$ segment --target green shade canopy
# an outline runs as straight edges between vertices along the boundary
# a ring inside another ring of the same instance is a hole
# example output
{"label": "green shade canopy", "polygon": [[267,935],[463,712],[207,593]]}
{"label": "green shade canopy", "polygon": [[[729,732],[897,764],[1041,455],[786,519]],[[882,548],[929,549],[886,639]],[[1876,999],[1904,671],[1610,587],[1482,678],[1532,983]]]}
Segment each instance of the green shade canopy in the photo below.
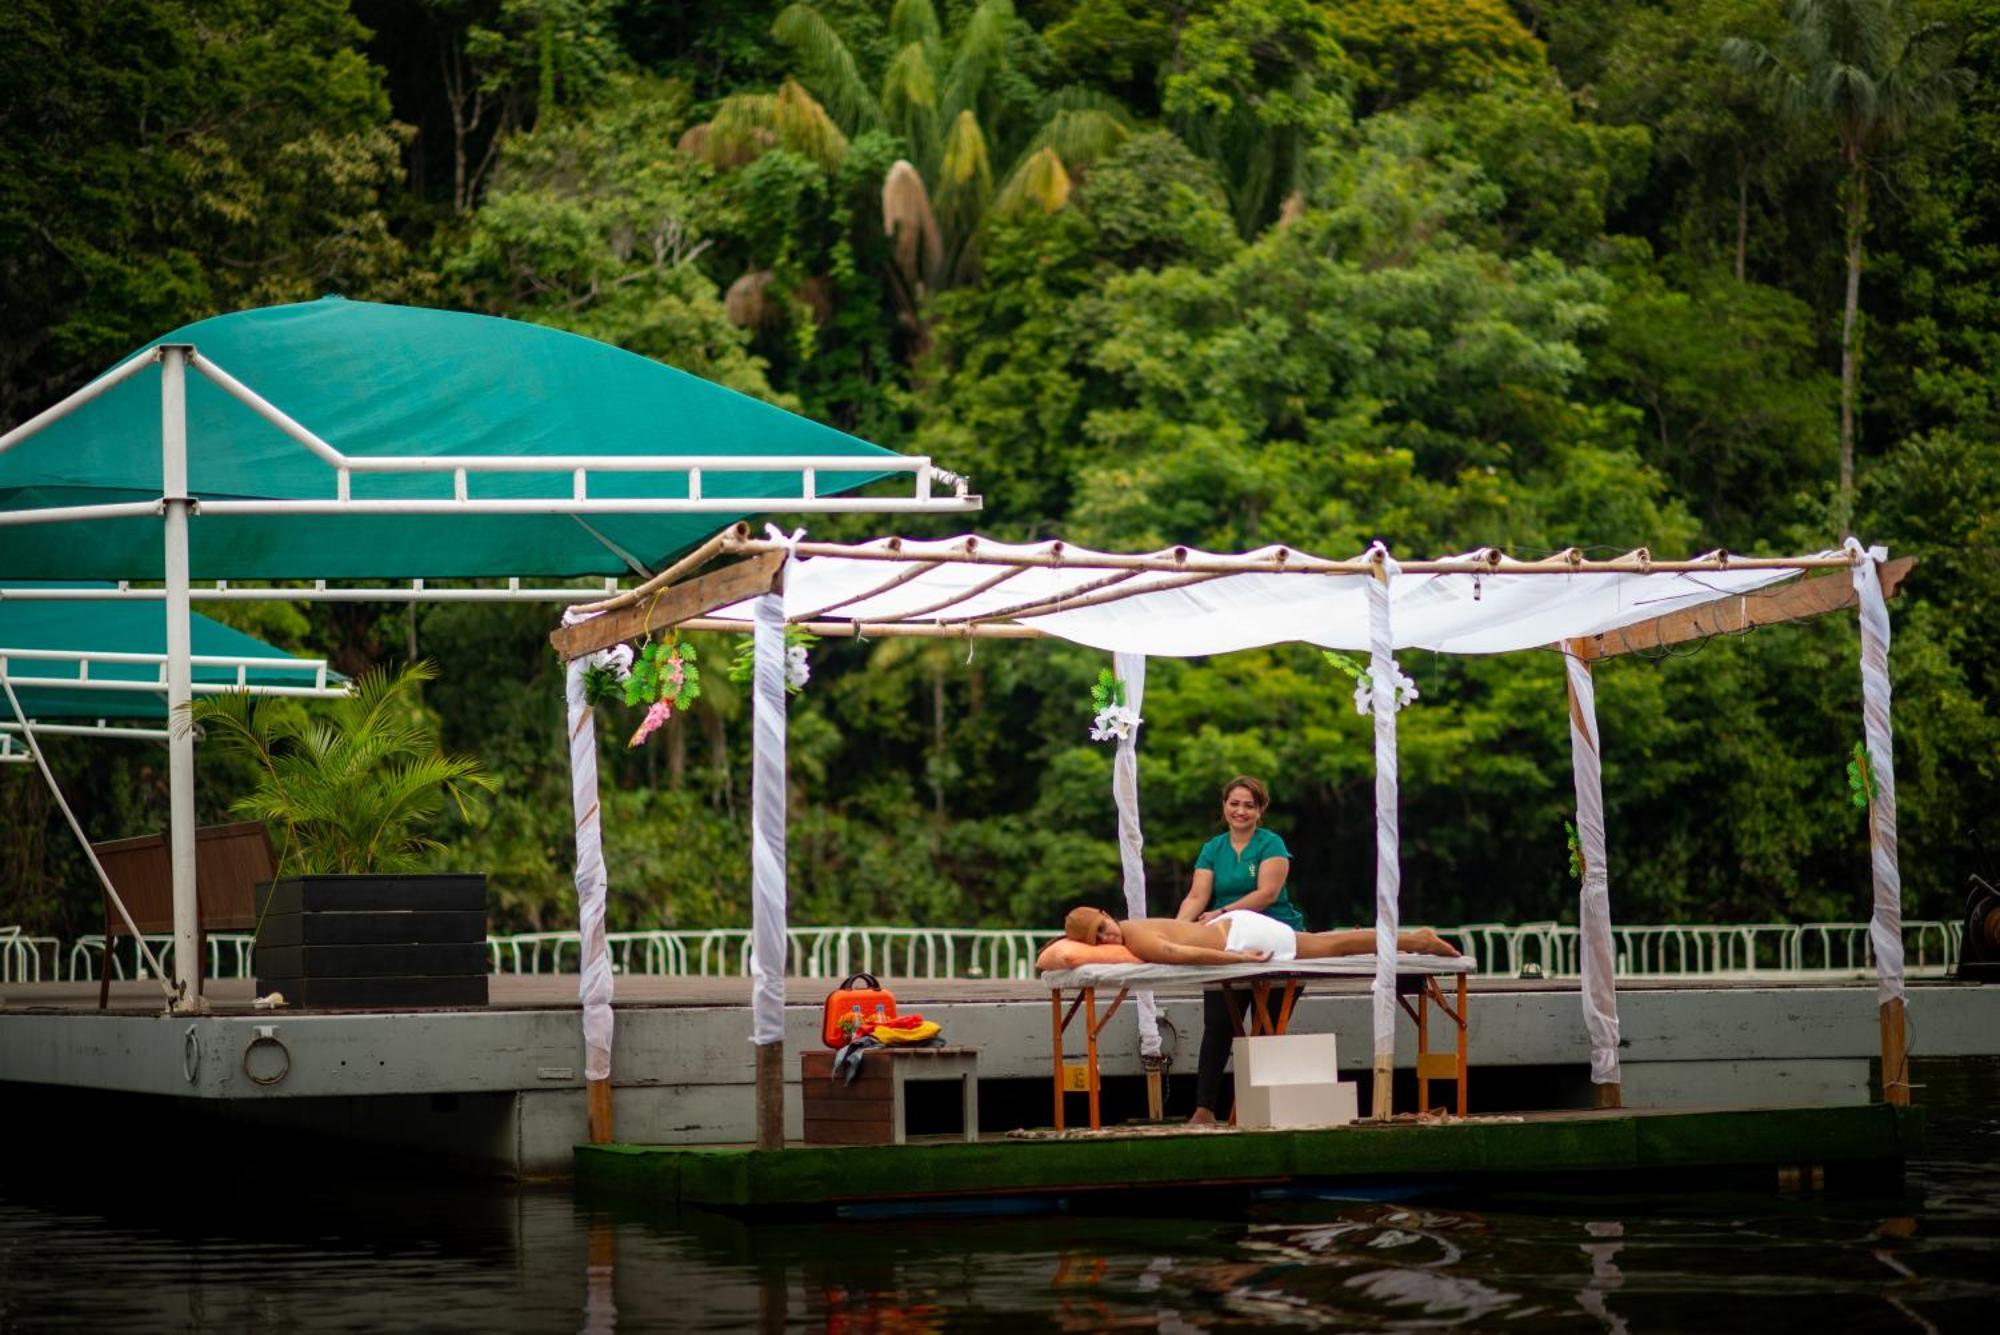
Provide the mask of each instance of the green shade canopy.
{"label": "green shade canopy", "polygon": [[[165,611],[161,602],[40,600],[24,601],[6,596],[18,588],[108,588],[81,584],[31,584],[15,581],[0,590],[0,657],[9,651],[36,650],[94,653],[165,654]],[[164,691],[77,690],[18,687],[16,693],[30,721],[106,719],[163,723],[168,719]],[[191,615],[191,651],[194,655],[273,659],[291,655],[199,613]],[[13,658],[5,666],[10,677],[77,678],[80,664],[70,661]],[[246,674],[249,684],[269,686],[314,686],[313,673],[303,660],[297,669],[255,669]],[[157,665],[92,662],[88,673],[93,679],[156,681],[161,671]],[[195,682],[236,682],[234,668],[196,665],[192,670]],[[12,722],[13,714],[0,695],[0,722]],[[342,680],[329,671],[329,685]]]}
{"label": "green shade canopy", "polygon": [[[880,447],[656,362],[594,340],[518,321],[333,298],[234,313],[190,324],[147,345],[186,344],[345,455],[852,456],[863,462],[893,457]],[[189,527],[193,579],[377,579],[616,575],[630,569],[614,547],[653,568],[743,515],[728,513],[547,515],[203,515],[198,509]],[[0,511],[158,499],[162,494],[161,370],[152,366],[0,454]],[[186,376],[189,490],[197,499],[333,499],[336,470],[191,368]],[[162,524],[155,518],[0,526],[0,579],[162,579]],[[593,472],[587,482],[592,498],[686,499],[686,474]],[[453,474],[354,474],[354,499],[450,499]],[[471,474],[467,493],[474,499],[568,496],[570,473]],[[703,498],[801,496],[799,472],[714,473],[703,475]],[[830,496],[883,475],[867,469],[817,474],[814,494]]]}

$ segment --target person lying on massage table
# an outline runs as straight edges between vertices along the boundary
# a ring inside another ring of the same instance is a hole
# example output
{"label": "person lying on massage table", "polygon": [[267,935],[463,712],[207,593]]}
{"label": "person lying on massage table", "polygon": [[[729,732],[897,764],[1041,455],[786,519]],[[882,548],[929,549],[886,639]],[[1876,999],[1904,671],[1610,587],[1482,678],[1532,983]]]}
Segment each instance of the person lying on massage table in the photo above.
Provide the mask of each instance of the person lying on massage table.
{"label": "person lying on massage table", "polygon": [[[1193,965],[1224,965],[1338,957],[1372,953],[1376,941],[1373,929],[1303,933],[1254,910],[1229,910],[1203,923],[1156,918],[1119,921],[1101,909],[1079,905],[1065,917],[1065,936],[1086,944],[1122,944],[1146,963]],[[1461,953],[1428,927],[1399,934],[1398,952],[1455,957]]]}

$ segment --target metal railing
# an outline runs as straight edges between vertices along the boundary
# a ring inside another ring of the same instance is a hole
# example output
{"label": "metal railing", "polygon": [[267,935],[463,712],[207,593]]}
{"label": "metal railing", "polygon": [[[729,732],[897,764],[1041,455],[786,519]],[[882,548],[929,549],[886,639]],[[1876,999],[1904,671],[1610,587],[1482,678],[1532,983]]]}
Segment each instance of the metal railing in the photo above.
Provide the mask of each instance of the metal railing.
{"label": "metal railing", "polygon": [[[1873,959],[1866,922],[1613,927],[1616,974],[1620,979],[1757,977],[1836,980],[1871,976]],[[927,928],[902,926],[801,926],[789,928],[787,971],[794,978],[841,978],[859,971],[885,976],[948,979],[1031,979],[1039,950],[1056,934],[1051,930]],[[751,936],[746,928],[611,932],[607,939],[616,973],[683,978],[748,975]],[[1440,934],[1477,959],[1486,974],[1574,978],[1580,975],[1580,934],[1574,925],[1545,922],[1521,924],[1479,923],[1437,929]],[[60,941],[0,926],[0,982],[97,979],[105,954],[102,936],[80,938],[65,952]],[[486,944],[492,974],[573,974],[580,970],[581,940],[574,930],[490,936]],[[1963,927],[1959,922],[1920,920],[1903,924],[1907,977],[1945,977],[1958,965]],[[224,932],[206,937],[208,977],[248,977],[253,967],[252,936]],[[113,978],[140,977],[128,938],[119,938],[110,956]],[[171,935],[150,933],[145,939],[165,962],[172,949]]]}

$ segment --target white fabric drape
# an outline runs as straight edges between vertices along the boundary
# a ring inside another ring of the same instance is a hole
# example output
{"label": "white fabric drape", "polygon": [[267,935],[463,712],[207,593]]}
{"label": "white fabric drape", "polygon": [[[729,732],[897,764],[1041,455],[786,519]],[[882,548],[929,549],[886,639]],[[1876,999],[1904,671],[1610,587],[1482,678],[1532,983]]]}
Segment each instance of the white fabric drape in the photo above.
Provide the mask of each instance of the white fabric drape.
{"label": "white fabric drape", "polygon": [[[1372,697],[1375,748],[1376,920],[1376,969],[1372,988],[1374,1053],[1378,1057],[1393,1056],[1395,1036],[1397,951],[1400,879],[1395,677],[1390,584],[1370,578],[1368,586]],[[1399,566],[1385,555],[1385,568],[1392,581]]]}
{"label": "white fabric drape", "polygon": [[[1137,749],[1138,728],[1133,729],[1115,745],[1113,788],[1118,817],[1119,843],[1127,917],[1144,918],[1148,912],[1138,791]],[[1135,714],[1142,714],[1147,660],[1143,654],[1114,654],[1114,674],[1125,686],[1125,704]],[[1156,999],[1149,988],[1137,992],[1137,1020],[1142,1056],[1157,1057],[1161,1050]]]}
{"label": "white fabric drape", "polygon": [[1898,860],[1891,696],[1888,659],[1892,631],[1880,583],[1879,564],[1888,557],[1885,547],[1862,548],[1854,538],[1847,539],[1846,549],[1867,557],[1851,571],[1859,605],[1865,742],[1871,763],[1874,793],[1870,808],[1871,867],[1874,898],[1869,935],[1878,970],[1878,1005],[1904,998],[1904,955],[1901,937],[1901,893]]}
{"label": "white fabric drape", "polygon": [[586,701],[585,680],[589,659],[572,660],[567,666],[566,689],[576,856],[575,874],[582,956],[580,989],[585,1049],[585,1075],[590,1081],[610,1078],[614,1020],[612,1006],[614,983],[606,934],[607,875],[602,853],[594,713]]}
{"label": "white fabric drape", "polygon": [[1619,1033],[1615,986],[1615,954],[1611,935],[1599,734],[1594,704],[1594,685],[1589,663],[1572,653],[1566,653],[1574,782],[1577,808],[1576,824],[1582,867],[1579,910],[1582,1006],[1591,1046],[1591,1079],[1596,1084],[1620,1084]]}
{"label": "white fabric drape", "polygon": [[[1450,653],[1487,654],[1530,649],[1610,630],[1769,587],[1796,577],[1796,569],[1726,569],[1687,573],[1640,570],[1549,575],[1512,574],[1505,562],[1493,574],[1400,574],[1392,578],[1395,649],[1415,647]],[[1319,577],[1249,572],[1191,583],[1173,572],[1147,570],[1120,585],[1134,595],[1112,602],[1065,607],[1025,621],[1051,635],[1107,652],[1127,651],[1155,657],[1205,656],[1272,644],[1302,642],[1349,653],[1370,650],[1368,574]],[[886,621],[949,602],[944,619],[990,615],[1036,602],[1052,607],[1104,577],[1103,569],[1055,564],[1029,567],[985,591],[997,568],[987,565],[933,562],[925,569],[927,556],[960,548],[963,541],[900,541],[895,562],[826,556],[788,562],[787,609],[794,619],[810,619],[826,608],[837,620]],[[980,552],[1049,557],[1052,545],[1013,546],[981,540]],[[748,623],[748,601],[718,610],[717,617]],[[1082,550],[1065,546],[1063,555],[1075,559]]]}
{"label": "white fabric drape", "polygon": [[782,1042],[787,954],[787,870],[786,837],[787,700],[785,685],[785,614],[783,593],[773,592],[754,599],[753,655],[752,866],[752,957],[753,1043],[761,1046]]}

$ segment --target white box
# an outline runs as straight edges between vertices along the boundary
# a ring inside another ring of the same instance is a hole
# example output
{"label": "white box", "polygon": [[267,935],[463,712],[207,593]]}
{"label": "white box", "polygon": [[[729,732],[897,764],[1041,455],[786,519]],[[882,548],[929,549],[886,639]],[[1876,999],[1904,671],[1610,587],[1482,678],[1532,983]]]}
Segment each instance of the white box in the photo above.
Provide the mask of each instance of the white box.
{"label": "white box", "polygon": [[1234,1038],[1232,1049],[1236,1081],[1239,1091],[1245,1086],[1328,1082],[1338,1078],[1336,1038],[1332,1032]]}
{"label": "white box", "polygon": [[1350,1080],[1238,1086],[1237,1122],[1240,1127],[1273,1128],[1344,1126],[1356,1120],[1358,1113],[1358,1085]]}

